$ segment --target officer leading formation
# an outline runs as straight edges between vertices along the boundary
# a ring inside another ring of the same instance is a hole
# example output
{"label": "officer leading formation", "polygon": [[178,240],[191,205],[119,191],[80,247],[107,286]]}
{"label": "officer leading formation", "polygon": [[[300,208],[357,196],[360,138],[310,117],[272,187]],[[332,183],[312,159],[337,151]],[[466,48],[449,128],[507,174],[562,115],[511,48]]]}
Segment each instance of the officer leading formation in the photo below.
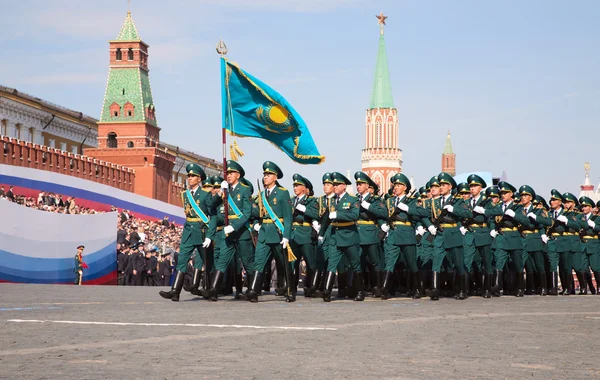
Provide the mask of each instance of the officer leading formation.
{"label": "officer leading formation", "polygon": [[[575,293],[573,270],[579,285],[579,294],[596,293],[592,277],[600,279],[600,223],[595,223],[600,206],[587,197],[576,198],[573,194],[552,190],[549,203],[527,184],[517,188],[505,181],[489,187],[481,177],[472,173],[465,183],[458,183],[445,171],[433,177],[421,188],[413,189],[407,176],[400,173],[392,176],[390,193],[380,195],[378,185],[364,172],[355,172],[356,197],[345,190],[353,182],[338,171],[322,175],[323,196],[314,197],[313,183],[298,173],[293,175],[293,194],[277,182],[285,175],[275,162],[267,161],[263,164],[263,180],[255,189],[239,162],[228,160],[225,177],[208,177],[199,165],[187,165],[188,189],[181,194],[186,217],[179,261],[184,266],[193,255],[195,269],[192,283],[184,290],[210,301],[217,301],[225,282],[235,286],[234,299],[258,303],[263,290],[269,290],[271,263],[274,258],[277,285],[275,293],[289,303],[296,300],[301,271],[300,261],[305,263],[304,296],[329,302],[336,297],[361,301],[370,296],[384,300],[402,295],[416,299],[427,297],[434,302],[444,296],[462,300],[472,296],[488,298],[510,295],[569,295]],[[179,301],[186,268],[178,266],[172,290],[159,292],[163,298]],[[246,276],[245,293],[242,274],[245,270]]]}

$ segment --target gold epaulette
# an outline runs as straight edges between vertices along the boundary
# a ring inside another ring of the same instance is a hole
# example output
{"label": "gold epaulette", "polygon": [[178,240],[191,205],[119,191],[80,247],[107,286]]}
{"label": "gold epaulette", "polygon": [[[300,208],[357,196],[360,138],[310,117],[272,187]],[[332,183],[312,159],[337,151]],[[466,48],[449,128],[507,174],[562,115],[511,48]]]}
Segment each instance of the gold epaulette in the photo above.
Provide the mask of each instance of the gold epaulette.
{"label": "gold epaulette", "polygon": [[283,187],[279,187],[277,188],[283,191],[289,191],[285,188]]}
{"label": "gold epaulette", "polygon": [[241,182],[238,182],[238,184],[244,187],[248,188],[249,186]]}

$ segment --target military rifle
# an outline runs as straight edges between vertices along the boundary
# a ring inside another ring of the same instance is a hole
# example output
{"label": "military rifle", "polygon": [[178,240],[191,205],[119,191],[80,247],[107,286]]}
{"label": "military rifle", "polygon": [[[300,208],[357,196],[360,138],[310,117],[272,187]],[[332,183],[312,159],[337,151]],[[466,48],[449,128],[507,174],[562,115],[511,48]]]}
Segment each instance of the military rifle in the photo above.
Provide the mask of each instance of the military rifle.
{"label": "military rifle", "polygon": [[[462,224],[469,232],[473,232],[473,230],[471,226],[473,223],[474,217],[472,218],[465,218],[465,219]],[[491,197],[487,197],[489,198],[484,199],[479,206],[483,208],[487,207],[487,205],[491,202],[492,198]]]}
{"label": "military rifle", "polygon": [[[503,234],[501,230],[502,229],[501,225],[506,219],[506,209],[505,211],[501,218],[496,224],[496,231],[499,235]],[[521,204],[516,202],[513,199],[513,204],[508,208],[509,210],[516,211]],[[523,238],[524,234],[519,230],[520,233]],[[515,223],[519,223],[517,221],[513,219]]]}

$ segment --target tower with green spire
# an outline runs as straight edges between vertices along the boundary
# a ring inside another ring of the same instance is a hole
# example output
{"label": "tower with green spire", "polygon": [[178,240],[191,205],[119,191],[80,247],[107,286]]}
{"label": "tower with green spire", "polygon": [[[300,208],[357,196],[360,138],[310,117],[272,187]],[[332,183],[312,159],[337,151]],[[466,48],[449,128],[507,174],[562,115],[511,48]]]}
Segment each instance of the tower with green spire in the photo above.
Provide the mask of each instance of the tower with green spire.
{"label": "tower with green spire", "polygon": [[398,123],[397,110],[394,106],[384,36],[384,29],[387,17],[380,13],[377,17],[380,30],[379,43],[376,62],[375,75],[372,91],[370,105],[366,112],[366,124],[365,147],[362,151],[362,170],[378,183],[382,192],[387,192],[391,184],[390,180],[392,176],[402,171],[402,151],[399,147]]}
{"label": "tower with green spire", "polygon": [[442,156],[442,171],[454,176],[456,175],[456,161],[455,163],[456,157],[454,153],[453,153],[450,135],[450,131],[449,130],[447,136]]}
{"label": "tower with green spire", "polygon": [[171,176],[175,160],[174,156],[159,148],[160,134],[150,84],[148,62],[148,45],[142,40],[129,10],[117,38],[109,41],[109,73],[98,128],[98,148],[86,150],[86,154],[102,160],[135,169],[135,192],[141,195],[168,202]]}

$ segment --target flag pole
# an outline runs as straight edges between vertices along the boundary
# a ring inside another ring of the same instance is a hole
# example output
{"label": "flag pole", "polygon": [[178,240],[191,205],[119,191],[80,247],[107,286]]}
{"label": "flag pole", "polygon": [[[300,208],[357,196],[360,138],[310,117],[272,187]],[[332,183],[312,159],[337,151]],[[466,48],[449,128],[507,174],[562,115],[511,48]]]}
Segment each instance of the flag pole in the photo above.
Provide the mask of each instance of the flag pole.
{"label": "flag pole", "polygon": [[[222,116],[223,120],[222,137],[223,173],[223,177],[226,181],[227,175],[226,173],[227,169],[227,140],[225,124],[226,122],[225,118],[226,118],[224,111],[229,105],[226,99],[225,78],[226,73],[225,60],[225,56],[227,53],[227,48],[221,37],[215,49],[220,56],[221,60],[222,102]],[[228,217],[228,192],[225,188],[223,192],[224,220],[225,226],[229,224]]]}

